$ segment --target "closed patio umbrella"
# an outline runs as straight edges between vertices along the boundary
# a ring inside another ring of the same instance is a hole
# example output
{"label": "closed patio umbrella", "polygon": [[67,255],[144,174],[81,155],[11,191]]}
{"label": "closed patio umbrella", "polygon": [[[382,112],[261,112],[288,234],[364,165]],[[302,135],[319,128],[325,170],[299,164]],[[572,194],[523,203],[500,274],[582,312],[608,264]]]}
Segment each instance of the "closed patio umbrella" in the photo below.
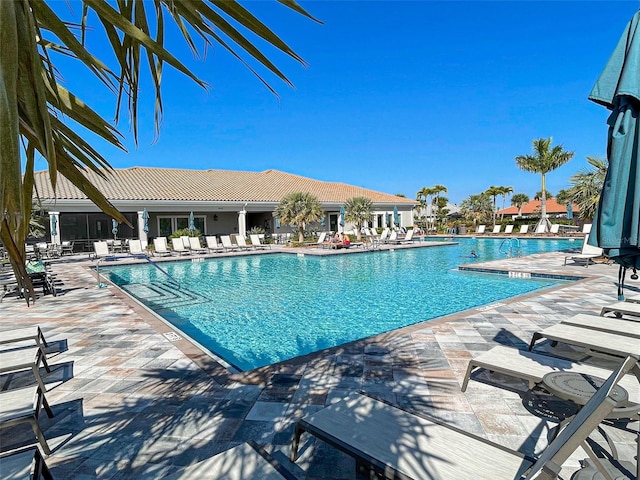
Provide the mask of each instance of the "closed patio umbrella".
{"label": "closed patio umbrella", "polygon": [[146,233],[150,232],[149,231],[149,224],[148,226],[149,219],[149,215],[146,209],[147,208],[143,209],[142,217],[143,219],[143,231]]}
{"label": "closed patio umbrella", "polygon": [[395,226],[399,226],[400,221],[399,220],[399,215],[397,206],[394,206],[393,215],[393,221]]}
{"label": "closed patio umbrella", "polygon": [[344,227],[345,223],[345,210],[344,206],[341,206],[340,210],[340,214],[339,223],[340,227]]}
{"label": "closed patio umbrella", "polygon": [[57,217],[56,215],[52,215],[51,218],[51,236],[53,237],[57,235]]}
{"label": "closed patio umbrella", "polygon": [[196,229],[195,225],[195,221],[193,212],[190,212],[189,217],[189,230],[194,230]]}
{"label": "closed patio umbrella", "polygon": [[638,163],[638,136],[640,105],[640,13],[637,12],[627,26],[614,51],[592,90],[589,99],[612,110],[607,122],[609,126],[607,152],[609,164],[589,240],[590,244],[603,248],[605,255],[621,265],[621,279],[618,296],[622,297],[622,286],[624,279],[624,268],[640,268],[640,169]]}
{"label": "closed patio umbrella", "polygon": [[113,219],[112,220],[112,232],[114,236],[114,239],[116,239],[118,232],[118,224],[117,220]]}
{"label": "closed patio umbrella", "polygon": [[567,219],[573,219],[573,210],[572,205],[573,204],[569,203],[567,205],[566,211],[567,209]]}

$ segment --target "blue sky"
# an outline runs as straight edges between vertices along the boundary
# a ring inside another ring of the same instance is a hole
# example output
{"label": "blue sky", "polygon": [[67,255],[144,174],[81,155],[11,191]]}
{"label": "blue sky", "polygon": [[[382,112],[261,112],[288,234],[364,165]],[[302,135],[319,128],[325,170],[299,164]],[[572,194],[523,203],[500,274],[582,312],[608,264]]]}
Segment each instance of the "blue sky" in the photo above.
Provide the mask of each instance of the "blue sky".
{"label": "blue sky", "polygon": [[[266,74],[280,96],[273,96],[250,72],[217,46],[204,61],[194,60],[176,36],[167,40],[194,71],[211,86],[207,92],[180,74],[166,70],[163,82],[165,113],[159,138],[154,143],[153,100],[149,89],[142,91],[139,146],[131,141],[126,118],[118,126],[129,135],[125,154],[107,146],[99,148],[115,168],[143,166],[259,171],[275,169],[327,181],[338,181],[413,198],[421,187],[445,184],[450,200],[456,203],[493,185],[508,185],[532,197],[540,188],[540,176],[517,169],[514,156],[531,153],[531,140],[552,135],[554,142],[576,152],[573,160],[547,177],[547,189],[554,193],[569,186],[569,177],[586,165],[586,155],[605,157],[608,111],[586,99],[631,16],[640,6],[639,1],[467,1],[299,1],[302,6],[325,24],[319,25],[269,0],[243,2],[247,7],[272,28],[307,62],[306,68],[272,50],[265,49],[295,85],[293,89]],[[107,118],[113,118],[113,98],[77,66],[62,72],[69,87]]]}

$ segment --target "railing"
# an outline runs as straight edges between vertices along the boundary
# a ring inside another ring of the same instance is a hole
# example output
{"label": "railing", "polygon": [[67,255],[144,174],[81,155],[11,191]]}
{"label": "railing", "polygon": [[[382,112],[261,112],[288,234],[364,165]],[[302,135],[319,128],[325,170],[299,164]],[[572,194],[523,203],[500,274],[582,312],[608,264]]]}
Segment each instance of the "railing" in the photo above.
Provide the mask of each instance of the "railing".
{"label": "railing", "polygon": [[511,239],[508,238],[503,240],[500,245],[499,249],[499,253],[502,254],[507,255],[509,258],[521,256],[521,250],[520,246],[519,239],[515,238]]}
{"label": "railing", "polygon": [[177,285],[178,289],[181,288],[180,283],[165,270],[159,266],[156,262],[152,261],[147,255],[143,254],[131,254],[133,255],[121,256],[107,256],[99,259],[96,265],[96,272],[98,285],[98,288],[102,288],[106,286],[106,285],[100,282],[99,266],[101,261],[112,261],[122,259],[127,259],[134,258],[141,259],[145,260],[160,271],[170,279],[174,283]]}

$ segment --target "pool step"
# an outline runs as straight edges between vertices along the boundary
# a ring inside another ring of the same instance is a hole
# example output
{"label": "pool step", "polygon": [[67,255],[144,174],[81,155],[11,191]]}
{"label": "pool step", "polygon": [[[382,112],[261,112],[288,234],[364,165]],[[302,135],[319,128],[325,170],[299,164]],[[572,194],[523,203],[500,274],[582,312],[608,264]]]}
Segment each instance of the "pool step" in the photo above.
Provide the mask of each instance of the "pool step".
{"label": "pool step", "polygon": [[210,298],[185,288],[177,288],[173,283],[154,282],[146,284],[130,284],[122,286],[126,291],[142,302],[154,309],[170,309],[188,306],[202,303],[211,302]]}

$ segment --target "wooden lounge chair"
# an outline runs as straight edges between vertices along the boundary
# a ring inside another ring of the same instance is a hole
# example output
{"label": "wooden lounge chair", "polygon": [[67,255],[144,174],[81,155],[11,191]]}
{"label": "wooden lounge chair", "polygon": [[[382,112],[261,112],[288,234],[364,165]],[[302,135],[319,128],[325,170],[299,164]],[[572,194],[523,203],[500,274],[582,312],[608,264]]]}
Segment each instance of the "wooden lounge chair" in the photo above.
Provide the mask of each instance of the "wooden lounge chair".
{"label": "wooden lounge chair", "polygon": [[172,252],[176,254],[181,256],[184,255],[190,255],[191,251],[187,248],[185,246],[184,242],[182,238],[172,238]]}
{"label": "wooden lounge chair", "polygon": [[38,480],[42,479],[47,480],[53,480],[53,477],[40,452],[37,447],[28,447],[0,454],[0,462],[1,468],[0,472],[5,479],[14,480]]}
{"label": "wooden lounge chair", "polygon": [[43,406],[49,418],[53,418],[53,413],[48,403],[40,386],[29,387],[4,391],[0,393],[0,429],[10,428],[14,425],[26,422],[30,424],[45,454],[50,455],[51,451],[39,425],[38,420],[40,410]]}
{"label": "wooden lounge chair", "polygon": [[614,357],[625,357],[631,355],[640,356],[639,340],[633,337],[600,331],[593,330],[576,326],[563,324],[557,324],[534,333],[529,348],[531,352],[538,341],[545,338],[553,342],[559,342],[578,347],[584,349],[586,355]]}
{"label": "wooden lounge chair", "polygon": [[564,260],[564,265],[566,265],[568,260],[571,260],[577,263],[584,262],[586,268],[595,258],[603,257],[603,249],[601,248],[592,246],[588,244],[589,234],[586,234],[583,239],[583,242],[580,253],[566,256]]}
{"label": "wooden lounge chair", "polygon": [[171,252],[167,246],[167,241],[166,237],[158,237],[154,239],[154,255],[163,256],[170,256]]}
{"label": "wooden lounge chair", "polygon": [[183,468],[179,471],[162,478],[166,480],[216,479],[233,480],[295,480],[295,477],[280,465],[266,452],[254,442],[247,442],[239,445],[200,462]]}
{"label": "wooden lounge chair", "polygon": [[[611,370],[587,364],[575,362],[570,360],[539,353],[520,350],[510,347],[499,345],[470,360],[467,369],[462,385],[461,390],[465,392],[474,372],[483,369],[527,381],[530,389],[540,383],[547,373],[558,371],[563,371],[581,373],[601,378],[606,378],[611,374]],[[620,386],[626,389],[629,395],[629,402],[640,406],[640,385],[634,374],[629,374],[620,380]]]}
{"label": "wooden lounge chair", "polygon": [[604,316],[609,313],[613,313],[617,317],[627,316],[640,317],[640,304],[632,301],[624,301],[620,302],[616,302],[602,308],[600,315]]}
{"label": "wooden lounge chair", "polygon": [[576,315],[560,322],[563,324],[572,325],[599,331],[629,336],[639,339],[639,355],[640,353],[640,322],[628,321],[628,320],[609,317],[603,318],[602,316],[581,314]]}
{"label": "wooden lounge chair", "polygon": [[46,347],[48,346],[41,329],[37,324],[36,326],[19,328],[7,330],[0,330],[0,344],[7,344],[28,341],[33,340],[38,347]]}
{"label": "wooden lounge chair", "polygon": [[589,435],[610,413],[616,405],[611,392],[622,377],[637,364],[635,358],[627,358],[608,378],[602,386],[538,457],[532,457],[469,433],[427,416],[413,414],[378,400],[362,395],[353,395],[299,420],[296,426],[290,456],[291,462],[296,460],[301,435],[306,431],[372,467],[373,472],[381,472],[388,478],[454,480],[466,479],[483,480],[531,478],[556,479],[561,466],[580,445],[587,450],[590,457],[593,452],[586,442]]}
{"label": "wooden lounge chair", "polygon": [[218,244],[217,239],[215,236],[206,236],[205,239],[209,253],[215,253],[224,251],[224,248],[220,245]]}

